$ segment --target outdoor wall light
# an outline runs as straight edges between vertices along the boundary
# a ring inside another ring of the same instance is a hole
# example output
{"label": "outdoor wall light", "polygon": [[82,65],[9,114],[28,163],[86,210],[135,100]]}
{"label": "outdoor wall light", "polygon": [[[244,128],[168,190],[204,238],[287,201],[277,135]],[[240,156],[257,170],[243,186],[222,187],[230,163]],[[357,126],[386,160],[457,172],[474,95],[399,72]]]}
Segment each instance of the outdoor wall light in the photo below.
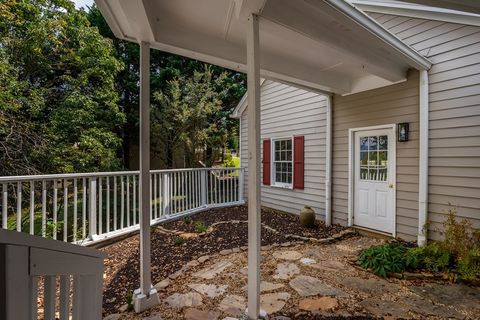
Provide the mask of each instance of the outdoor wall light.
{"label": "outdoor wall light", "polygon": [[409,140],[409,123],[398,123],[397,126],[398,141],[401,142],[405,142]]}

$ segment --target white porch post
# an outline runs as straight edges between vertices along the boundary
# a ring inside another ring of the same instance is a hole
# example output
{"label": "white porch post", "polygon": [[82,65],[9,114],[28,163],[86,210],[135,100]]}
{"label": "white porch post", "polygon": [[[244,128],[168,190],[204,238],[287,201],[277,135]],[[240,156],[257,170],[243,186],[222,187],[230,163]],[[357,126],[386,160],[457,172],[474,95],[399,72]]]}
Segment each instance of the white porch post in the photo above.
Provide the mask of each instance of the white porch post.
{"label": "white porch post", "polygon": [[248,17],[247,38],[247,60],[248,118],[248,152],[249,156],[248,163],[249,172],[248,187],[248,317],[251,319],[257,319],[260,311],[260,244],[261,246],[260,227],[261,220],[260,211],[261,207],[260,194],[260,74],[259,51],[259,29],[258,16],[253,14]]}
{"label": "white porch post", "polygon": [[155,305],[159,304],[159,298],[156,289],[153,288],[151,282],[151,255],[150,232],[150,186],[149,182],[150,178],[150,44],[141,41],[140,46],[140,152],[139,205],[140,210],[139,214],[140,230],[140,288],[134,291],[134,306],[136,312],[141,312]]}
{"label": "white porch post", "polygon": [[427,241],[427,230],[426,226],[428,214],[428,176],[429,166],[428,162],[429,158],[429,87],[428,70],[420,70],[419,101],[420,116],[419,127],[420,125],[419,132],[420,133],[419,140],[419,206],[418,237],[417,241],[419,246],[424,246]]}

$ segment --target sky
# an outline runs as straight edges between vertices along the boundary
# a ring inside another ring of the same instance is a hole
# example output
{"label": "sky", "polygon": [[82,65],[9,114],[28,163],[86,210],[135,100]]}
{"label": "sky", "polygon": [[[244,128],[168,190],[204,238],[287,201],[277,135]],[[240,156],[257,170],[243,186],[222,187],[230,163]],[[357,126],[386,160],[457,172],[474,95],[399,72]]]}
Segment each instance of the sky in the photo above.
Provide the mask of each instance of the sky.
{"label": "sky", "polygon": [[76,8],[80,8],[82,7],[86,8],[86,6],[92,6],[94,2],[94,0],[73,0],[73,1],[75,4]]}

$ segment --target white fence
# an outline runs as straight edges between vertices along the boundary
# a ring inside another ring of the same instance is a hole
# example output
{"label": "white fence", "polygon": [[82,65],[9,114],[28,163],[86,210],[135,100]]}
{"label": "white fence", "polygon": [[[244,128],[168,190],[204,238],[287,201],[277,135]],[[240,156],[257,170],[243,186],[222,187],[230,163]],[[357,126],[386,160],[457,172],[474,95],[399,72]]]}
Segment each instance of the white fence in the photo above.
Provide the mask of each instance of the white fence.
{"label": "white fence", "polygon": [[0,267],[4,281],[0,284],[0,288],[4,294],[0,294],[0,319],[25,319],[68,320],[101,319],[102,313],[102,290],[104,253],[90,248],[86,248],[48,239],[44,239],[15,231],[0,230]]}
{"label": "white fence", "polygon": [[[139,226],[139,171],[121,172],[47,175],[6,177],[0,177],[2,213],[1,220],[3,229],[21,231],[49,238],[86,245],[137,230]],[[150,209],[151,225],[214,207],[234,205],[243,203],[243,168],[200,168],[196,169],[157,170],[150,172],[150,188],[151,198]]]}

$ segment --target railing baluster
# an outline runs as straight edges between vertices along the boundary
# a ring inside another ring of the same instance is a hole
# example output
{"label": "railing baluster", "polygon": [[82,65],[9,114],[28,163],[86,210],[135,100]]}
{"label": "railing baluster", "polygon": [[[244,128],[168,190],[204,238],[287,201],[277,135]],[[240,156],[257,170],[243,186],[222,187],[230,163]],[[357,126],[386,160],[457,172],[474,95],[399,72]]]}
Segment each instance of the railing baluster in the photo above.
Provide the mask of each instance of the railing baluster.
{"label": "railing baluster", "polygon": [[58,185],[57,179],[54,179],[53,184],[53,222],[52,229],[53,239],[57,239],[57,220],[58,192]]}
{"label": "railing baluster", "polygon": [[97,234],[99,235],[103,233],[103,194],[102,177],[98,177],[98,187],[99,191],[98,196],[98,232]]}
{"label": "railing baluster", "polygon": [[[152,188],[153,190],[152,183],[153,183],[152,181],[153,179],[151,175],[150,175],[149,179],[149,183],[150,199],[150,203],[149,207],[150,211],[150,218],[152,221],[153,217],[153,202],[151,198],[152,198]],[[141,194],[139,194],[140,199],[141,198]]]}
{"label": "railing baluster", "polygon": [[89,210],[88,218],[89,232],[89,236],[91,240],[93,240],[97,233],[97,177],[93,177],[89,179],[89,205],[90,203]]}
{"label": "railing baluster", "polygon": [[78,189],[77,180],[75,177],[73,181],[74,184],[73,189],[74,187],[73,202],[73,240],[74,242],[77,241],[77,237],[78,223],[77,219],[78,203]]}
{"label": "railing baluster", "polygon": [[186,176],[186,172],[182,171],[181,173],[182,187],[182,211],[186,211]]}
{"label": "railing baluster", "polygon": [[113,230],[117,230],[117,225],[118,227],[117,220],[117,211],[118,207],[117,198],[117,177],[115,176],[113,177],[114,181],[114,202],[114,211],[113,226]]}
{"label": "railing baluster", "polygon": [[34,224],[35,220],[34,213],[34,195],[35,197],[34,188],[34,181],[30,181],[30,234],[33,235],[34,233]]}
{"label": "railing baluster", "polygon": [[2,227],[3,229],[7,229],[8,227],[8,223],[7,201],[8,194],[7,187],[8,186],[7,183],[3,183],[2,186],[3,197],[2,198]]}
{"label": "railing baluster", "polygon": [[177,211],[177,207],[176,190],[177,185],[176,176],[177,178],[176,172],[174,172],[172,173],[173,179],[173,188],[172,192],[173,208],[173,213],[174,215]]}
{"label": "railing baluster", "polygon": [[44,179],[42,182],[42,236],[45,237],[46,237],[46,218],[47,200],[47,195],[46,182]]}
{"label": "railing baluster", "polygon": [[64,207],[63,214],[63,241],[65,242],[67,241],[68,233],[68,190],[67,179],[63,179],[63,203]]}
{"label": "railing baluster", "polygon": [[55,311],[56,281],[56,277],[54,276],[45,276],[44,279],[44,314],[45,320],[55,320]]}
{"label": "railing baluster", "polygon": [[162,193],[163,189],[162,184],[163,178],[161,173],[158,173],[158,207],[159,217],[161,217],[164,215],[163,208],[163,195]]}
{"label": "railing baluster", "polygon": [[152,200],[153,204],[153,211],[152,218],[154,219],[158,217],[157,210],[158,208],[156,199],[157,195],[157,187],[158,189],[157,180],[157,176],[158,175],[154,174],[150,177],[153,178],[153,192],[151,195]]}
{"label": "railing baluster", "polygon": [[132,176],[133,180],[133,224],[135,225],[137,224],[136,220],[137,214],[136,194],[137,194],[136,179],[136,178],[135,174]]}
{"label": "railing baluster", "polygon": [[70,307],[69,299],[70,287],[70,276],[68,275],[61,275],[60,278],[60,320],[67,320],[69,319]]}
{"label": "railing baluster", "polygon": [[17,214],[16,227],[17,231],[21,231],[21,222],[22,216],[21,212],[22,208],[21,201],[22,203],[22,184],[21,182],[17,182]]}
{"label": "railing baluster", "polygon": [[110,232],[110,177],[106,177],[106,218],[106,231],[107,233]]}
{"label": "railing baluster", "polygon": [[123,229],[124,227],[124,214],[125,210],[124,205],[124,191],[125,193],[124,186],[124,181],[123,176],[120,176],[121,186],[121,217],[120,228]]}
{"label": "railing baluster", "polygon": [[86,221],[87,201],[87,185],[86,178],[83,178],[82,181],[82,239],[85,239],[86,237],[86,226],[87,222]]}
{"label": "railing baluster", "polygon": [[130,176],[127,175],[126,178],[126,203],[127,227],[131,226],[130,225]]}

